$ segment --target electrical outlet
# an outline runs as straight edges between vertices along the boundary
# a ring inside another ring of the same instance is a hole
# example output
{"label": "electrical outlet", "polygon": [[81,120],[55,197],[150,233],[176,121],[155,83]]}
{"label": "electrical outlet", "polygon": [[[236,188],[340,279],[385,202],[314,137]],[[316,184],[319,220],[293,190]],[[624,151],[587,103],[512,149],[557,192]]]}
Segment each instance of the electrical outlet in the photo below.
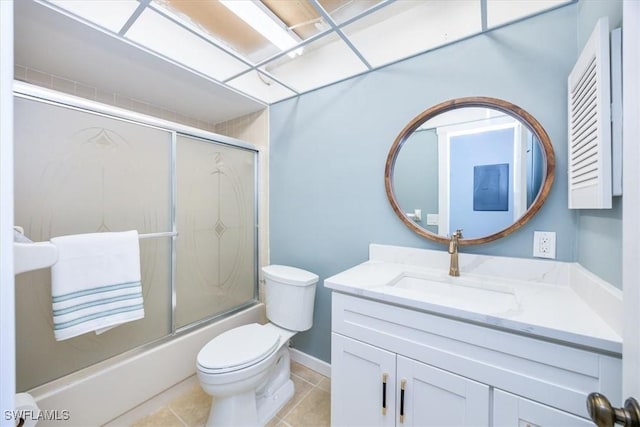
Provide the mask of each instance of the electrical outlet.
{"label": "electrical outlet", "polygon": [[533,246],[533,256],[537,257],[555,259],[556,257],[556,232],[534,231]]}

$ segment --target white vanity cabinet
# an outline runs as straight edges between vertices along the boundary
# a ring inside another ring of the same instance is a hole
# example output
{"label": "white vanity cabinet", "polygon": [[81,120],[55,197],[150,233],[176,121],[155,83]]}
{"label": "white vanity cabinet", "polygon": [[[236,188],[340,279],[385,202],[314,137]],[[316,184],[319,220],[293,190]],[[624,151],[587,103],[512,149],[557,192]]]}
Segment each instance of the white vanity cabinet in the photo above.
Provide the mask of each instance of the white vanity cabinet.
{"label": "white vanity cabinet", "polygon": [[[332,426],[384,426],[403,425],[426,426],[593,426],[587,418],[585,399],[590,392],[597,391],[612,396],[615,401],[620,401],[621,359],[615,356],[561,344],[439,315],[334,291],[332,315]],[[404,379],[404,406],[400,403]],[[386,398],[383,392],[386,377]],[[386,413],[382,407],[386,399]],[[401,420],[401,408],[405,414]]]}
{"label": "white vanity cabinet", "polygon": [[523,427],[553,426],[572,427],[593,427],[594,423],[590,420],[584,419],[533,401],[499,390],[493,390],[493,425],[497,427],[510,427],[514,426]]}
{"label": "white vanity cabinet", "polygon": [[425,364],[338,334],[332,334],[332,359],[341,361],[332,366],[332,426],[392,426],[396,425],[415,426],[433,425],[438,426],[489,426],[489,387],[485,385]]}

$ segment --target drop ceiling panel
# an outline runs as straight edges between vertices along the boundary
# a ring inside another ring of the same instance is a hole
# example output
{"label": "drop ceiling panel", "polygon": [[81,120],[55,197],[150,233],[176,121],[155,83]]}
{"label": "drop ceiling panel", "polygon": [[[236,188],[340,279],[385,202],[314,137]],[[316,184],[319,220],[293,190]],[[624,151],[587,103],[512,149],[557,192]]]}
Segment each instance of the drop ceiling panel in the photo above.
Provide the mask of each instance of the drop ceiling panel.
{"label": "drop ceiling panel", "polygon": [[265,69],[275,77],[287,85],[300,92],[305,92],[358,74],[367,71],[367,68],[347,45],[336,34],[331,34],[305,46],[303,55],[292,58],[284,56],[265,65]]}
{"label": "drop ceiling panel", "polygon": [[295,93],[283,86],[272,80],[255,70],[253,70],[227,82],[228,85],[261,100],[268,103],[272,103],[294,96]]}
{"label": "drop ceiling panel", "polygon": [[487,23],[489,28],[504,24],[528,16],[571,2],[568,0],[523,0],[515,1],[493,0],[487,0]]}
{"label": "drop ceiling panel", "polygon": [[343,28],[343,30],[355,46],[374,67],[390,63],[480,32],[482,32],[480,0],[430,1],[401,1],[395,2]]}
{"label": "drop ceiling panel", "polygon": [[113,32],[118,33],[137,8],[139,4],[136,0],[104,1],[89,1],[67,0],[52,0],[51,3],[71,13],[98,25]]}
{"label": "drop ceiling panel", "polygon": [[147,8],[130,28],[125,37],[164,56],[215,79],[221,81],[247,70],[248,66],[214,45],[208,42],[152,9]]}

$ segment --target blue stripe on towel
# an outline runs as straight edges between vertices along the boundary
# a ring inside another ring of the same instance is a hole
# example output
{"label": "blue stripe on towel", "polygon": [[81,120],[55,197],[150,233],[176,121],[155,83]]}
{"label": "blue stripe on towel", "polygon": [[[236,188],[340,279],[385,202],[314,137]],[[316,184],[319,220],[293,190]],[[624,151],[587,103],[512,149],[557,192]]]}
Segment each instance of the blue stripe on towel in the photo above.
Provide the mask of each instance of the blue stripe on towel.
{"label": "blue stripe on towel", "polygon": [[141,281],[131,282],[110,285],[83,290],[72,292],[71,293],[54,296],[52,296],[52,302],[54,303],[64,301],[70,299],[92,294],[105,292],[139,286],[141,285]]}
{"label": "blue stripe on towel", "polygon": [[71,327],[76,325],[82,323],[100,318],[109,316],[120,313],[138,310],[143,308],[143,304],[135,304],[137,305],[123,307],[89,315],[81,317],[77,319],[58,324],[54,324],[54,330],[59,330]]}
{"label": "blue stripe on towel", "polygon": [[122,301],[139,298],[142,298],[142,292],[139,291],[135,293],[126,294],[114,297],[102,299],[71,306],[61,309],[53,310],[53,315],[58,316],[66,314],[80,310],[98,305],[108,304],[115,302]]}

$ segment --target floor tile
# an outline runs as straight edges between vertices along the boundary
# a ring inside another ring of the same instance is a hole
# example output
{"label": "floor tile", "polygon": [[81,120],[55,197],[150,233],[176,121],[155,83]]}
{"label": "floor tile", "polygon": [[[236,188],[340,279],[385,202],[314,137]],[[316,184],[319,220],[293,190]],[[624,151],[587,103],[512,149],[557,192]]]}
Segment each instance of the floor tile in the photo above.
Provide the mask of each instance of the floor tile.
{"label": "floor tile", "polygon": [[207,420],[210,410],[212,399],[212,397],[204,392],[199,385],[197,385],[181,396],[172,401],[169,406],[180,418],[184,422],[190,427],[197,427],[203,425]]}
{"label": "floor tile", "polygon": [[[314,427],[330,425],[330,379],[296,362],[292,362],[291,371],[295,389],[294,395],[291,399],[265,427]],[[202,390],[196,379],[192,378],[163,393],[166,397],[160,399],[156,398],[144,404],[148,407],[152,401],[158,401],[156,408],[162,408],[149,415],[139,419],[133,424],[129,422],[122,424],[113,423],[109,425],[131,425],[133,427],[203,427],[208,417],[212,398]]]}
{"label": "floor tile", "polygon": [[277,414],[277,417],[284,418],[291,410],[294,407],[305,397],[313,387],[311,384],[296,376],[292,374],[291,378],[294,384],[295,391],[293,396],[280,410]]}
{"label": "floor tile", "polygon": [[318,384],[324,376],[317,372],[316,372],[297,362],[291,361],[291,373],[296,375],[314,385]]}
{"label": "floor tile", "polygon": [[325,391],[330,392],[331,390],[331,382],[330,378],[325,377],[324,376],[318,384],[317,387]]}
{"label": "floor tile", "polygon": [[184,427],[184,424],[172,413],[168,407],[164,407],[159,411],[143,418],[134,423],[131,427],[160,427],[158,426],[167,427]]}
{"label": "floor tile", "polygon": [[330,394],[327,392],[318,388],[314,388],[283,420],[294,427],[330,426]]}

